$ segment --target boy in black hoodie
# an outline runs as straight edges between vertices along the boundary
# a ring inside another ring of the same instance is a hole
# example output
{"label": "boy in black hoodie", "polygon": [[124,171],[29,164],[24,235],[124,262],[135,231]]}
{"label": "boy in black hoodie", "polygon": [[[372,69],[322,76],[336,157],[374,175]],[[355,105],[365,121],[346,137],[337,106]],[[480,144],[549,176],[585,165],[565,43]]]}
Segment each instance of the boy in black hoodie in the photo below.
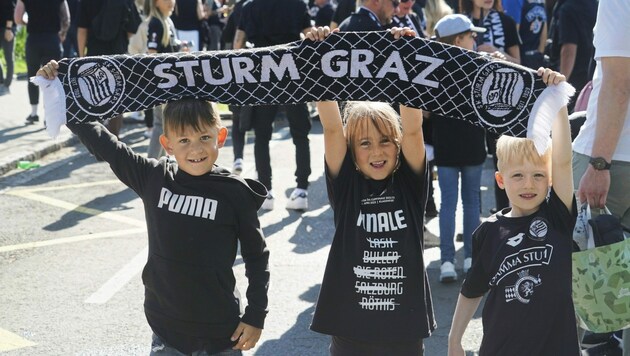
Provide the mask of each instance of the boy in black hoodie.
{"label": "boy in black hoodie", "polygon": [[[267,311],[267,294],[269,279],[268,262],[269,254],[256,212],[268,194],[265,187],[257,181],[243,179],[214,164],[227,136],[227,129],[221,126],[220,118],[209,101],[186,99],[166,104],[164,111],[164,133],[160,138],[160,143],[171,158],[149,159],[135,153],[97,122],[67,125],[96,157],[108,162],[119,179],[137,193],[143,201],[149,237],[149,257],[142,274],[145,291],[144,312],[154,333],[151,355],[204,352],[210,354],[238,354],[255,346],[260,337]],[[243,314],[232,268],[236,255],[239,241],[249,284],[246,293],[248,303]],[[54,60],[39,70],[37,74],[49,79],[56,77],[58,65]]]}

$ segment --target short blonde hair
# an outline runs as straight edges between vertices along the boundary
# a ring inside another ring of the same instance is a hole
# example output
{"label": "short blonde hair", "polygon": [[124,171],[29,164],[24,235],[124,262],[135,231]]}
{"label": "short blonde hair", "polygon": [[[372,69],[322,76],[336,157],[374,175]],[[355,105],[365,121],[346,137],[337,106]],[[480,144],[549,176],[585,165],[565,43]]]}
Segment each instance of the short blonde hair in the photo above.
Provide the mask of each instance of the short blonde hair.
{"label": "short blonde hair", "polygon": [[551,144],[541,156],[536,149],[534,142],[530,139],[502,135],[497,141],[496,145],[497,169],[501,172],[509,165],[517,164],[525,162],[530,162],[534,164],[542,164],[546,165],[550,163],[551,159]]}
{"label": "short blonde hair", "polygon": [[345,107],[343,116],[345,120],[344,132],[347,143],[354,156],[353,145],[356,139],[363,133],[367,131],[368,125],[371,122],[380,134],[387,137],[399,147],[402,137],[402,133],[399,116],[389,104],[378,102],[360,102],[347,102]]}

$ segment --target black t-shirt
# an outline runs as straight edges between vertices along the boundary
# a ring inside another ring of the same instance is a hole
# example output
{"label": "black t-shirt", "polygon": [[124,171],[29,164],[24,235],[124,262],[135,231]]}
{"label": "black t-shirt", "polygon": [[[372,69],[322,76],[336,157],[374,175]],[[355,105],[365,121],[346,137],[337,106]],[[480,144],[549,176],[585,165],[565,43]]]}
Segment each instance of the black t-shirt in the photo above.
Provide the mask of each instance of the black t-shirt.
{"label": "black t-shirt", "polygon": [[[144,309],[149,326],[168,344],[185,353],[206,349],[217,353],[233,344],[229,339],[240,321],[262,329],[267,310],[267,292],[269,280],[268,260],[269,254],[256,212],[266,197],[266,190],[262,184],[232,175],[226,170],[216,166],[206,175],[192,176],[178,168],[177,163],[166,157],[156,160],[138,155],[108,132],[99,122],[67,125],[95,156],[108,162],[115,175],[142,198],[147,225],[149,257],[142,274],[145,291]],[[232,269],[239,245],[248,280],[247,303],[244,313]]]}
{"label": "black t-shirt", "polygon": [[162,37],[164,32],[164,28],[161,21],[155,17],[151,17],[148,24],[147,33],[147,48],[155,50],[159,53],[169,53],[176,52],[175,39],[175,28],[170,20],[167,21],[170,28],[170,37],[169,44],[165,47],[162,42]]}
{"label": "black t-shirt", "polygon": [[337,6],[334,12],[332,20],[338,25],[340,24],[353,13],[356,9],[356,0],[337,0]]}
{"label": "black t-shirt", "polygon": [[525,1],[521,10],[521,15],[519,27],[519,34],[522,42],[521,49],[521,57],[528,51],[537,51],[539,47],[543,28],[547,20],[545,5],[543,0],[538,0],[536,1]]}
{"label": "black t-shirt", "polygon": [[594,53],[593,40],[593,29],[596,21],[598,2],[595,0],[576,0],[572,1],[567,1],[559,5],[554,12],[554,21],[557,21],[557,26],[553,32],[553,57],[559,59],[562,45],[568,43],[577,45],[577,51],[573,70],[567,80],[579,92],[590,79],[589,72],[589,65]]}
{"label": "black t-shirt", "polygon": [[90,30],[91,25],[94,19],[99,13],[105,4],[105,0],[83,0],[79,2],[79,11],[77,23],[77,27],[88,29],[87,49],[87,53],[89,56],[123,54],[127,52],[128,42],[127,33],[120,29],[115,39],[111,41],[102,41],[95,38]]}
{"label": "black t-shirt", "polygon": [[365,8],[361,7],[361,8],[347,18],[339,25],[340,31],[346,32],[353,31],[379,31],[384,29],[375,14]]}
{"label": "black t-shirt", "polygon": [[177,0],[175,9],[171,17],[174,24],[177,29],[185,31],[192,31],[199,30],[200,22],[197,16],[197,0]]}
{"label": "black t-shirt", "polygon": [[402,154],[399,169],[382,182],[368,179],[355,169],[349,149],[338,176],[333,179],[326,170],[329,200],[334,212],[335,235],[331,247],[311,329],[325,334],[378,342],[411,341],[427,337],[436,328],[429,285],[423,259],[423,213],[427,198],[428,169],[420,176],[411,171]]}
{"label": "black t-shirt", "polygon": [[61,4],[66,0],[23,0],[25,10],[28,14],[27,32],[30,34],[41,33],[58,33],[60,30],[60,10]]}
{"label": "black t-shirt", "polygon": [[314,18],[315,26],[330,26],[331,21],[333,16],[334,10],[331,4],[329,3],[327,4],[326,4],[322,7],[318,9],[317,13]]}
{"label": "black t-shirt", "polygon": [[480,225],[473,235],[473,263],[460,292],[468,298],[480,297],[489,291],[483,310],[482,318],[484,334],[479,355],[542,356],[575,356],[580,354],[572,296],[571,254],[572,250],[572,233],[577,214],[575,199],[573,199],[573,209],[569,212],[552,188],[550,195],[537,212],[529,216],[511,218],[504,216],[511,208],[505,208]]}
{"label": "black t-shirt", "polygon": [[248,40],[253,43],[256,47],[262,47],[287,43],[299,40],[303,30],[311,28],[311,21],[307,6],[302,0],[251,0],[243,5],[241,17],[238,28],[246,33]]}
{"label": "black t-shirt", "polygon": [[483,164],[487,155],[486,149],[485,132],[483,128],[472,125],[462,120],[445,117],[435,114],[431,114],[430,120],[432,123],[433,136],[432,134],[432,143],[434,147],[434,163],[438,166],[471,166]]}
{"label": "black t-shirt", "polygon": [[473,25],[481,27],[485,27],[487,31],[482,34],[478,34],[477,39],[477,44],[491,44],[501,51],[506,52],[507,49],[516,46],[520,46],[521,42],[516,27],[515,21],[510,17],[501,12],[491,9],[485,19],[472,19]]}

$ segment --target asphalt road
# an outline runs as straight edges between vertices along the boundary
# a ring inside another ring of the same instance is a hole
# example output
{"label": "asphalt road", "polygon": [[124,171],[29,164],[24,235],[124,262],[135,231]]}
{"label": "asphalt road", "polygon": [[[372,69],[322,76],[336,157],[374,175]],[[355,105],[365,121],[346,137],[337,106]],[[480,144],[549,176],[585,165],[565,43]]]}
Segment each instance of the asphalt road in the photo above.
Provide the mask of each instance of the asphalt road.
{"label": "asphalt road", "polygon": [[[42,159],[40,168],[28,171],[12,171],[0,177],[0,350],[3,355],[144,355],[149,353],[151,333],[142,310],[143,293],[140,272],[146,259],[146,229],[141,201],[111,173],[106,163],[96,162],[81,145],[65,148]],[[286,127],[278,125],[271,145],[276,209],[259,214],[271,253],[270,310],[262,337],[257,347],[244,354],[267,356],[290,355],[327,355],[329,337],[308,330],[320,286],[332,235],[332,212],[327,201],[323,171],[323,137],[320,123],[315,120],[311,138],[312,170],[308,212],[301,213],[286,210],[284,206],[294,186],[294,148]],[[446,355],[446,339],[459,288],[459,283],[445,285],[438,282],[439,266],[438,231],[437,218],[427,222],[428,230],[426,256],[439,329],[425,341],[426,355]],[[130,124],[123,140],[139,152],[146,152],[148,140],[142,137],[143,127],[138,124]],[[466,333],[465,348],[477,351],[481,335],[479,312]],[[252,136],[245,150],[245,176],[255,178]],[[222,150],[218,163],[231,167],[232,157],[230,141]],[[240,289],[245,290],[243,265],[239,257],[234,267]],[[487,217],[492,199],[491,189],[482,191],[483,215]],[[483,183],[489,186],[493,172],[489,165],[485,166]],[[459,266],[461,266],[461,243],[457,243]],[[439,188],[435,199],[439,203]]]}

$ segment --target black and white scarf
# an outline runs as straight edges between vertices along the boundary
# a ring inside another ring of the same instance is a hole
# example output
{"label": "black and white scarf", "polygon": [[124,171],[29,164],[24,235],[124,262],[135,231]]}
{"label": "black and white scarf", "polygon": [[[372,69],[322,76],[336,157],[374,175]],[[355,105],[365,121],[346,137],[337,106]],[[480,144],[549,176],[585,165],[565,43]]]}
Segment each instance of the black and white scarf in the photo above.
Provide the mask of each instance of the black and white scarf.
{"label": "black and white scarf", "polygon": [[396,41],[388,31],[334,33],[323,42],[298,41],[283,45],[246,50],[147,55],[121,55],[64,59],[60,61],[59,77],[51,82],[39,77],[32,79],[45,88],[44,99],[48,131],[54,136],[65,122],[78,122],[88,120],[103,120],[123,112],[139,111],[181,98],[196,98],[237,105],[293,104],[324,100],[359,100],[398,103],[466,121],[495,133],[534,138],[540,151],[546,149],[552,120],[575,90],[566,83],[548,88],[532,70],[505,62],[493,61],[474,52],[417,37],[404,37]]}

